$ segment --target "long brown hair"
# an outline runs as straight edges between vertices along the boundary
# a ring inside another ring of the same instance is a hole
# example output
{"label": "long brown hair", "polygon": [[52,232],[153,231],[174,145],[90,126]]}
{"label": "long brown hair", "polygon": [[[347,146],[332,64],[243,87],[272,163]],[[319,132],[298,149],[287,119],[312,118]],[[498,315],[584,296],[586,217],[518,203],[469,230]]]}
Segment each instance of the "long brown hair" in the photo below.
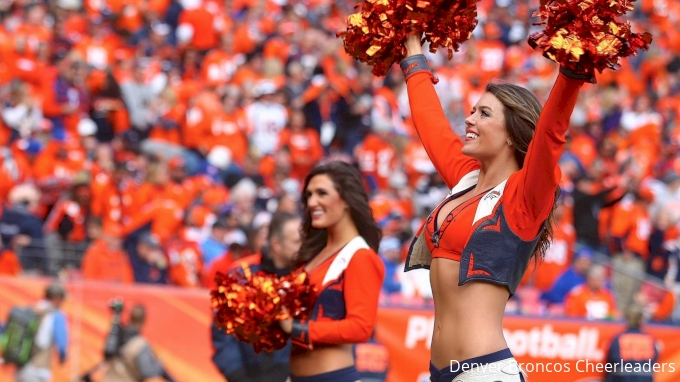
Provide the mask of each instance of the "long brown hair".
{"label": "long brown hair", "polygon": [[[533,137],[538,120],[542,110],[541,104],[532,92],[520,86],[504,83],[492,83],[487,84],[485,91],[494,95],[504,106],[504,116],[506,129],[510,138],[513,143],[515,159],[521,169],[523,166],[529,145]],[[549,248],[553,235],[553,228],[554,214],[561,191],[559,186],[554,193],[554,199],[552,209],[542,226],[539,239],[535,250],[532,256],[538,255],[541,260]]]}
{"label": "long brown hair", "polygon": [[341,161],[335,161],[315,168],[308,174],[305,180],[301,198],[303,210],[303,222],[301,228],[301,247],[296,261],[298,266],[308,262],[316,256],[325,246],[327,242],[327,229],[319,229],[312,227],[311,214],[307,205],[307,188],[311,179],[318,175],[325,174],[331,179],[341,198],[348,206],[352,220],[361,236],[365,239],[370,248],[377,252],[382,235],[381,231],[373,216],[368,200],[368,196],[359,171],[351,165]]}

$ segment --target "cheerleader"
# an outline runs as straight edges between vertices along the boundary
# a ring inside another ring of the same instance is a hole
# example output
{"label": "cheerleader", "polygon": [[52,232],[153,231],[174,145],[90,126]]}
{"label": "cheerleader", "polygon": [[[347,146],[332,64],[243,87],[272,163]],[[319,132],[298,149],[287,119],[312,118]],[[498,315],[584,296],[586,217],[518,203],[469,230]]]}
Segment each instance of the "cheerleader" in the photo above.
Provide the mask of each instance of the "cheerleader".
{"label": "cheerleader", "polygon": [[412,117],[419,136],[431,160],[451,191],[430,215],[412,243],[406,265],[406,271],[418,268],[429,268],[435,308],[435,321],[431,349],[431,382],[487,381],[512,382],[524,381],[524,376],[505,341],[502,324],[506,302],[514,294],[531,258],[537,255],[542,256],[550,242],[553,211],[559,192],[560,170],[557,163],[563,151],[571,114],[585,78],[562,68],[544,108],[530,91],[512,84],[490,83],[466,120],[465,138],[461,140],[450,127],[433,85],[433,76],[422,53],[420,35],[411,35],[406,41],[407,57],[400,63],[406,79]]}
{"label": "cheerleader", "polygon": [[291,335],[293,347],[291,354],[290,369],[292,382],[354,382],[360,379],[359,374],[354,365],[352,345],[369,341],[375,328],[379,296],[385,273],[384,266],[377,253],[382,234],[372,215],[360,173],[349,164],[337,161],[317,167],[306,177],[302,198],[303,208],[302,243],[297,262],[310,274],[310,283],[318,288],[316,302],[309,321],[289,320],[281,322],[282,329]]}

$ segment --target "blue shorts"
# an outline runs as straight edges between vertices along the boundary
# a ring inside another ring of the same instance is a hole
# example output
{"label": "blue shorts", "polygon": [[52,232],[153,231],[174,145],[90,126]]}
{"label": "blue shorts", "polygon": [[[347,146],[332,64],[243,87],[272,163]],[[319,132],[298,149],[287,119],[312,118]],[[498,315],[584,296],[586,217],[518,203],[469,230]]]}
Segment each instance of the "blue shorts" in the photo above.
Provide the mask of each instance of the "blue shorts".
{"label": "blue shorts", "polygon": [[291,375],[291,382],[355,382],[360,381],[360,375],[354,366],[334,371],[316,375],[312,376],[298,377]]}
{"label": "blue shorts", "polygon": [[[489,354],[468,359],[459,363],[455,363],[442,369],[437,369],[431,362],[430,369],[430,382],[452,382],[457,377],[465,372],[470,370],[472,366],[485,365],[512,358],[514,358],[510,350],[508,348]],[[525,380],[521,372],[517,376],[519,376],[518,382],[524,382]]]}

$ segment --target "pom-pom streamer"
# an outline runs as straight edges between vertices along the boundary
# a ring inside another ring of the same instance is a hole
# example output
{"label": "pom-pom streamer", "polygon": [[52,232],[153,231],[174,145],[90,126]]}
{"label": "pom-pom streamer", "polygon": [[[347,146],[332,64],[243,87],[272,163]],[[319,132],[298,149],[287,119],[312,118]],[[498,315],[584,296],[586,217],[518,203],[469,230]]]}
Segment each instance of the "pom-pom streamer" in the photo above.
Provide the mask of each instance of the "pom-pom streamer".
{"label": "pom-pom streamer", "polygon": [[349,15],[347,19],[347,30],[336,34],[343,39],[346,52],[356,59],[373,67],[372,71],[375,76],[385,76],[393,64],[400,62],[407,54],[404,43],[408,35],[413,32],[424,34],[424,39],[430,43],[430,51],[434,53],[440,48],[447,48],[450,59],[454,51],[457,51],[462,43],[468,40],[477,24],[476,0],[367,0],[357,5],[358,12]]}
{"label": "pom-pom streamer", "polygon": [[534,15],[542,20],[534,25],[545,25],[544,30],[531,35],[528,40],[530,46],[534,49],[541,49],[546,57],[558,63],[563,67],[575,73],[588,76],[591,82],[595,83],[595,71],[601,72],[607,68],[615,70],[619,68],[619,58],[635,55],[640,48],[646,50],[653,39],[650,33],[632,33],[630,23],[618,17],[633,9],[632,0],[554,0],[545,2]]}
{"label": "pom-pom streamer", "polygon": [[226,274],[218,273],[216,277],[217,288],[211,291],[212,306],[215,311],[215,322],[218,327],[242,341],[252,344],[256,353],[263,351],[272,352],[284,347],[288,337],[279,326],[279,321],[290,318],[307,319],[314,305],[314,289],[309,283],[308,274],[301,270],[280,278],[262,271],[253,274],[249,268],[245,267],[243,272],[233,272]]}

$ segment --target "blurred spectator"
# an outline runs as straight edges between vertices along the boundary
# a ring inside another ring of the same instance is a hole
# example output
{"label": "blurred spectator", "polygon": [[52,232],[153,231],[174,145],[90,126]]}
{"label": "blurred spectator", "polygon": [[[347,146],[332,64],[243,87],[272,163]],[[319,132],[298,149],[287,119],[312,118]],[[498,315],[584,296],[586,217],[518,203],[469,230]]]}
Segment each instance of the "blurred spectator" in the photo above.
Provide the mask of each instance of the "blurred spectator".
{"label": "blurred spectator", "polygon": [[586,279],[586,274],[591,267],[593,254],[591,250],[585,247],[576,252],[571,266],[559,276],[550,289],[542,294],[541,298],[548,303],[561,304],[569,292],[575,287],[584,283]]}
{"label": "blurred spectator", "polygon": [[401,286],[396,273],[403,271],[399,268],[400,262],[401,243],[397,238],[391,237],[384,237],[381,241],[379,249],[379,254],[385,266],[385,277],[382,289],[383,293],[389,294],[398,293],[401,291]]}
{"label": "blurred spectator", "polygon": [[616,185],[610,186],[605,186],[603,182],[604,174],[604,169],[601,161],[597,161],[587,169],[587,173],[584,177],[574,180],[574,188],[573,195],[574,205],[573,210],[574,222],[574,226],[576,230],[578,246],[586,246],[597,252],[608,255],[608,251],[605,244],[601,242],[599,235],[600,216],[599,216],[601,209],[615,204],[621,200],[625,194],[623,190]]}
{"label": "blurred spectator", "polygon": [[677,241],[680,237],[680,230],[677,224],[677,220],[673,211],[666,209],[660,209],[657,213],[653,226],[649,241],[649,251],[650,253],[646,268],[647,274],[661,279],[665,278],[669,269],[669,262],[673,253],[678,251]]}
{"label": "blurred spectator", "polygon": [[297,180],[302,181],[314,166],[323,156],[323,150],[318,133],[314,129],[307,127],[304,113],[300,110],[294,110],[291,114],[288,127],[280,131],[278,141],[279,149],[285,147],[290,151],[292,166],[290,176]]}
{"label": "blurred spectator", "polygon": [[85,251],[89,239],[86,228],[86,221],[90,216],[91,200],[91,192],[89,174],[80,172],[74,180],[70,192],[53,207],[45,222],[43,229],[46,235],[46,240],[49,259],[48,270],[51,274],[55,274],[61,269],[68,267],[77,268],[80,260],[78,254]]}
{"label": "blurred spectator", "polygon": [[[290,342],[283,348],[272,353],[264,352],[256,355],[251,345],[240,341],[224,332],[224,328],[220,329],[213,323],[211,331],[214,352],[212,361],[226,379],[231,382],[282,382],[287,380],[289,372],[288,367],[290,352]],[[279,276],[283,276],[290,273],[295,256],[299,250],[301,242],[300,237],[301,218],[297,215],[283,212],[273,216],[267,238],[267,243],[261,254],[257,254],[241,259],[230,272],[243,272],[243,267],[248,266],[253,273],[261,271]],[[226,273],[229,268],[219,268],[219,272]]]}
{"label": "blurred spectator", "polygon": [[129,113],[130,122],[131,126],[144,136],[148,135],[149,126],[150,122],[149,117],[151,116],[150,107],[155,95],[153,94],[150,86],[144,81],[144,77],[146,66],[145,62],[139,61],[133,64],[133,75],[131,79],[120,86],[121,90],[121,94]]}
{"label": "blurred spectator", "polygon": [[18,276],[22,271],[22,267],[18,257],[14,251],[10,248],[4,248],[4,247],[0,249],[0,275],[13,276]]}
{"label": "blurred spectator", "polygon": [[29,87],[23,82],[19,80],[14,80],[10,85],[10,95],[9,100],[4,106],[2,110],[2,119],[6,126],[12,129],[10,142],[20,138],[29,138],[33,132],[38,129],[43,120],[42,109],[31,96],[29,93]]}
{"label": "blurred spectator", "polygon": [[219,219],[212,225],[211,234],[208,238],[201,243],[201,248],[203,259],[203,263],[209,268],[214,260],[226,252],[227,247],[226,240],[226,236],[229,230],[227,225],[223,220]]}
{"label": "blurred spectator", "polygon": [[10,192],[0,219],[0,237],[6,249],[11,249],[19,258],[25,271],[46,272],[46,255],[43,238],[42,223],[41,219],[37,216],[41,195],[40,191],[32,184],[25,183],[14,187]]}
{"label": "blurred spectator", "polygon": [[162,378],[168,381],[172,381],[172,379],[165,370],[160,360],[153,352],[149,343],[141,334],[147,318],[146,308],[142,305],[134,305],[130,311],[129,320],[128,324],[123,329],[120,347],[116,356],[109,363],[103,378],[103,382],[130,382],[143,381],[155,378]]}
{"label": "blurred spectator", "polygon": [[531,261],[522,281],[524,283],[528,283],[542,292],[548,292],[557,280],[569,267],[572,261],[575,239],[575,230],[565,213],[566,208],[563,196],[556,205],[554,213],[554,223],[552,240],[550,246],[543,259],[537,263],[533,261]]}
{"label": "blurred spectator", "polygon": [[185,239],[181,237],[174,237],[164,246],[164,250],[167,254],[168,260],[168,280],[170,284],[186,287],[201,287],[201,282],[200,277],[204,268],[200,249],[197,244]]}
{"label": "blurred spectator", "polygon": [[79,54],[72,50],[66,57],[62,58],[58,65],[58,74],[51,85],[49,86],[43,106],[43,113],[51,120],[53,128],[53,138],[60,140],[65,140],[69,137],[77,137],[77,126],[83,114],[87,114],[89,105],[86,93],[82,86],[85,75],[85,64]]}
{"label": "blurred spectator", "polygon": [[634,253],[629,248],[624,248],[620,254],[616,254],[612,261],[612,275],[611,280],[612,288],[616,301],[616,306],[624,308],[633,303],[635,296],[639,290],[645,273],[645,264],[641,258]]}
{"label": "blurred spectator", "polygon": [[135,251],[129,254],[130,262],[132,266],[135,279],[135,282],[141,283],[160,284],[168,284],[168,260],[162,249],[159,239],[149,232],[144,232],[137,238]]}
{"label": "blurred spectator", "polygon": [[245,257],[249,254],[245,246],[238,243],[233,243],[228,246],[227,251],[219,257],[214,260],[209,267],[208,266],[203,274],[202,285],[209,289],[215,288],[215,277],[218,272],[224,272],[225,269],[230,269],[235,262]]}
{"label": "blurred spectator", "polygon": [[651,335],[642,331],[643,317],[644,311],[640,306],[632,305],[624,311],[627,324],[626,330],[613,338],[608,351],[605,382],[652,382],[655,372],[653,368],[658,359],[660,350],[656,339]]}
{"label": "blurred spectator", "polygon": [[16,371],[16,382],[40,382],[52,380],[52,355],[55,349],[58,351],[59,364],[64,364],[67,358],[68,342],[68,328],[65,314],[60,308],[66,297],[66,290],[61,284],[53,283],[46,287],[44,298],[36,304],[34,311],[41,319],[38,327],[28,363]]}
{"label": "blurred spectator", "polygon": [[583,318],[589,320],[595,320],[612,319],[617,318],[616,302],[612,293],[605,287],[606,275],[606,270],[603,266],[597,265],[592,265],[588,271],[585,284],[574,287],[565,298],[565,313],[567,316]]}
{"label": "blurred spectator", "polygon": [[260,156],[272,154],[279,145],[279,135],[288,122],[289,117],[285,107],[276,101],[275,94],[279,91],[274,83],[270,81],[264,81],[255,88],[256,101],[247,107],[245,111],[252,146]]}
{"label": "blurred spectator", "polygon": [[85,279],[126,283],[130,283],[134,282],[134,273],[127,254],[122,250],[122,228],[114,223],[110,223],[103,226],[102,237],[93,242],[83,256],[82,265],[82,272]]}

